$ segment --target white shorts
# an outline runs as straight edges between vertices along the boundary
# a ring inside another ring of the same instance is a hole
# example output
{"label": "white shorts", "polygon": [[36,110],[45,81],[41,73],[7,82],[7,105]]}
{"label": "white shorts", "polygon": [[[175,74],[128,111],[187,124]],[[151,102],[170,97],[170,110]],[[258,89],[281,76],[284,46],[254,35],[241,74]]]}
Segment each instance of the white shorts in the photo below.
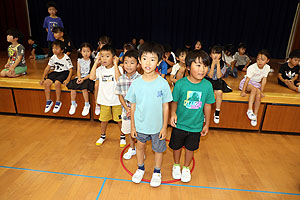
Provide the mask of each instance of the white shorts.
{"label": "white shorts", "polygon": [[131,120],[124,120],[124,119],[123,117],[126,116],[126,113],[122,112],[122,122],[121,132],[125,134],[130,134],[131,132]]}

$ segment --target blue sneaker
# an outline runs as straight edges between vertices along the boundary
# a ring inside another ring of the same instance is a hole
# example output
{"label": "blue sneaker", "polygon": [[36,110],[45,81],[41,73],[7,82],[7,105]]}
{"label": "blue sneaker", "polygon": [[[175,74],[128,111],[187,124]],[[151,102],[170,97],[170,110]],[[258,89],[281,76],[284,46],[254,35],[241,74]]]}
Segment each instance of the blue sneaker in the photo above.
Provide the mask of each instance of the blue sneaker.
{"label": "blue sneaker", "polygon": [[49,112],[53,104],[53,101],[52,100],[49,100],[46,102],[46,106],[44,112],[47,113]]}
{"label": "blue sneaker", "polygon": [[56,101],[53,111],[53,113],[58,113],[60,110],[62,103],[63,102],[57,101]]}

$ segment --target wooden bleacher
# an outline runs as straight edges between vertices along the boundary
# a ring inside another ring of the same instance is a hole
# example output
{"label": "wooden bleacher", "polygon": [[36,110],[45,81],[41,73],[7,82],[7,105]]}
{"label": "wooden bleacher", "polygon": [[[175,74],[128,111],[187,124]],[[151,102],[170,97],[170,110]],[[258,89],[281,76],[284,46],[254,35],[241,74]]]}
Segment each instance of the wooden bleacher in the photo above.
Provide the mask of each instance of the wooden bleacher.
{"label": "wooden bleacher", "polygon": [[[262,102],[258,116],[258,126],[252,127],[246,115],[248,104],[248,97],[241,97],[238,88],[239,83],[245,74],[245,72],[239,72],[238,78],[228,77],[224,79],[234,92],[224,94],[220,117],[220,124],[214,124],[213,117],[214,105],[211,118],[211,127],[236,129],[240,129],[264,131],[269,131],[292,132],[300,133],[300,94],[292,91],[277,84],[277,75],[280,65],[284,61],[272,59],[269,64],[276,72],[269,74],[268,81],[264,92],[266,96],[262,98]],[[70,91],[64,86],[62,86],[62,107],[60,112],[56,114],[51,112],[44,114],[45,99],[44,88],[39,84],[43,71],[47,64],[48,60],[39,60],[35,61],[26,59],[26,63],[28,68],[28,74],[17,78],[0,78],[0,112],[49,116],[55,116],[73,118],[98,119],[98,116],[93,115],[94,107],[93,94],[90,95],[90,100],[92,107],[91,114],[85,117],[81,116],[81,110],[84,104],[83,98],[80,92],[78,92],[77,99],[78,108],[76,114],[71,117],[68,113],[70,105]],[[0,66],[4,66],[7,61],[7,56],[6,52],[0,52]],[[76,67],[76,56],[73,52],[72,61]],[[54,85],[51,94],[52,100],[55,100]]]}

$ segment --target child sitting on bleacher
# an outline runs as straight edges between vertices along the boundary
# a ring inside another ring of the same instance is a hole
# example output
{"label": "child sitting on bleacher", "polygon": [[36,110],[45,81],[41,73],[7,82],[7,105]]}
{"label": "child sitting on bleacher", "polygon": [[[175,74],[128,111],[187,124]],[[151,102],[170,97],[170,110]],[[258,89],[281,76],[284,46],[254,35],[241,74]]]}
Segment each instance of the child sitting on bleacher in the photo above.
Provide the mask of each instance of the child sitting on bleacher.
{"label": "child sitting on bleacher", "polygon": [[222,59],[224,62],[226,66],[226,72],[224,76],[225,78],[229,75],[233,76],[235,78],[239,77],[238,76],[238,71],[236,67],[235,66],[235,61],[233,57],[233,55],[235,51],[234,45],[230,44],[228,44],[224,46],[224,50],[222,52]]}
{"label": "child sitting on bleacher", "polygon": [[19,43],[23,40],[23,35],[17,30],[12,29],[8,30],[6,34],[7,36],[7,41],[12,44],[8,47],[8,60],[4,67],[4,68],[1,72],[1,76],[3,77],[7,76],[8,77],[17,77],[21,75],[25,75],[27,70],[27,68],[24,55],[25,55],[25,49],[23,45]]}
{"label": "child sitting on bleacher", "polygon": [[235,53],[234,56],[233,56],[236,68],[241,71],[246,71],[251,61],[247,54],[246,53],[246,44],[242,43],[240,43],[238,47],[238,52]]}
{"label": "child sitting on bleacher", "polygon": [[[49,112],[53,104],[53,102],[50,98],[51,86],[54,82],[55,85],[56,95],[56,102],[52,113],[56,113],[60,110],[62,103],[60,99],[61,97],[61,84],[67,85],[72,75],[73,66],[71,60],[68,55],[67,56],[64,52],[65,47],[63,42],[59,40],[57,40],[52,43],[53,54],[54,54],[50,59],[47,66],[44,71],[40,84],[44,86],[45,88],[46,102],[46,106],[44,111],[45,113]],[[48,73],[52,67],[55,70],[50,73],[48,75]]]}
{"label": "child sitting on bleacher", "polygon": [[81,90],[84,98],[85,104],[82,112],[82,116],[85,116],[89,114],[90,107],[88,91],[93,92],[94,90],[94,81],[90,80],[89,78],[89,74],[91,70],[94,63],[94,62],[91,56],[92,50],[92,46],[88,43],[83,43],[80,48],[80,52],[79,57],[77,61],[77,78],[74,79],[70,81],[67,85],[68,89],[71,89],[71,106],[69,112],[70,116],[71,115],[75,114],[77,106],[76,101],[76,90]]}
{"label": "child sitting on bleacher", "polygon": [[[257,62],[249,66],[246,73],[245,77],[241,80],[239,87],[241,91],[241,96],[244,97],[246,96],[246,92],[250,92],[247,114],[248,117],[251,121],[251,125],[256,127],[257,123],[257,116],[259,109],[261,101],[261,98],[265,96],[263,92],[267,81],[267,77],[269,72],[270,72],[270,67],[267,63],[269,62],[270,56],[270,55],[267,50],[262,50],[258,52],[257,58]],[[253,103],[254,105],[254,112],[253,109]]]}
{"label": "child sitting on bleacher", "polygon": [[64,42],[65,47],[64,51],[65,55],[66,53],[69,57],[72,51],[72,48],[71,41],[70,37],[66,35],[63,27],[54,27],[52,31],[54,35],[54,37],[56,40],[60,40],[60,41]]}
{"label": "child sitting on bleacher", "polygon": [[174,65],[173,64],[172,70],[170,74],[170,81],[174,84],[180,79],[184,77],[185,76],[186,68],[185,59],[187,54],[187,50],[181,48],[176,51],[176,58],[178,61],[179,62]]}
{"label": "child sitting on bleacher", "polygon": [[288,62],[285,63],[280,67],[278,75],[278,84],[283,85],[281,86],[287,87],[292,90],[298,92],[300,92],[300,83],[298,80],[299,74],[300,50],[293,50],[289,55],[289,57]]}

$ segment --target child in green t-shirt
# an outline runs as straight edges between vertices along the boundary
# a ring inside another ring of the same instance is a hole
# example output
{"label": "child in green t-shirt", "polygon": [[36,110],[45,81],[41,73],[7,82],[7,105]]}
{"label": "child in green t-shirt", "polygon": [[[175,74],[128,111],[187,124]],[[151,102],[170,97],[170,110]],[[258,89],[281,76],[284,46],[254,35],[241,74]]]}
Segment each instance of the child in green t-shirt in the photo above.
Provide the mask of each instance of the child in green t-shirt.
{"label": "child in green t-shirt", "polygon": [[[173,91],[173,101],[171,104],[171,125],[175,128],[173,128],[169,145],[173,151],[174,163],[172,173],[173,179],[181,179],[182,182],[189,182],[191,179],[191,174],[189,168],[191,162],[195,151],[199,148],[200,136],[204,136],[208,134],[211,110],[211,104],[215,102],[214,94],[212,86],[210,82],[203,78],[206,76],[210,62],[210,59],[207,53],[202,50],[195,50],[188,53],[186,59],[186,65],[190,75],[177,81]],[[182,173],[180,167],[180,159],[182,148],[184,146],[186,150],[185,155],[185,159],[182,171]],[[203,128],[204,117],[205,113],[205,125]]]}

